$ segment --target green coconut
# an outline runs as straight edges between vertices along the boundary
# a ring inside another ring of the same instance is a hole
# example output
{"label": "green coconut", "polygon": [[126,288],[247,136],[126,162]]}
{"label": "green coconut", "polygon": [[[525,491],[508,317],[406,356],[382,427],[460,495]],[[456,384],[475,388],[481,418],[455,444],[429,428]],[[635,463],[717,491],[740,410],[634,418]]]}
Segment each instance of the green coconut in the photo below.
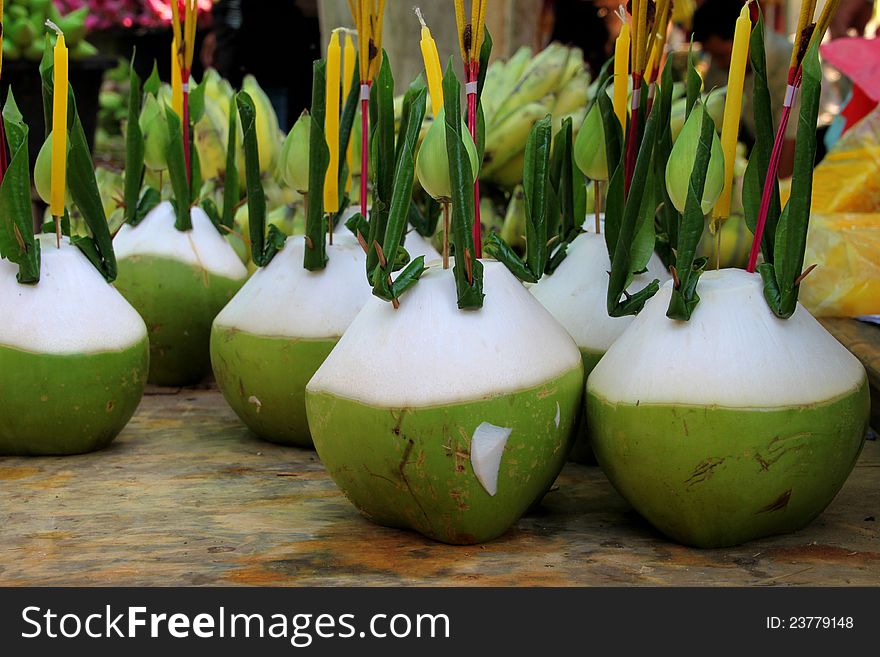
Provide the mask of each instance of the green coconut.
{"label": "green coconut", "polygon": [[688,323],[669,320],[665,315],[672,287],[667,283],[610,349],[594,369],[587,383],[587,416],[596,456],[614,486],[644,518],[673,540],[699,547],[721,547],[803,528],[824,510],[845,482],[862,448],[869,412],[867,379],[863,366],[801,306],[788,321],[777,318],[764,302],[760,275],[733,269],[708,272],[700,278],[700,302]]}
{"label": "green coconut", "polygon": [[229,301],[243,284],[248,272],[235,251],[213,225],[205,213],[198,206],[191,209],[192,231],[179,231],[174,227],[175,215],[171,203],[164,202],[155,208],[136,226],[124,225],[113,240],[119,269],[116,287],[143,317],[149,331],[151,356],[149,382],[157,385],[178,386],[198,383],[210,370],[209,348],[211,325],[216,315]]}
{"label": "green coconut", "polygon": [[[536,285],[530,287],[530,291],[571,335],[581,352],[586,377],[590,374],[603,355],[635,318],[631,316],[609,317],[607,310],[608,273],[611,267],[604,236],[591,232],[586,232],[577,237],[571,244],[567,256],[552,275],[542,277]],[[659,258],[654,253],[649,261],[646,273],[635,275],[629,290],[633,292],[641,289],[655,279],[664,282],[670,278]],[[586,423],[581,417],[571,456],[577,462],[588,462],[593,459]]]}
{"label": "green coconut", "polygon": [[579,351],[567,333],[499,262],[484,262],[485,306],[477,311],[458,310],[452,270],[433,265],[401,300],[399,310],[375,298],[368,301],[306,388],[306,407],[315,448],[335,482],[366,517],[384,525],[414,529],[433,539],[458,545],[488,541],[506,532],[530,506],[542,497],[559,473],[569,451],[577,409],[582,397],[583,367]]}
{"label": "green coconut", "polygon": [[305,409],[305,387],[371,294],[364,280],[365,255],[357,241],[350,236],[335,236],[334,244],[327,246],[329,259],[326,268],[313,273],[303,268],[304,237],[292,237],[267,266],[258,270],[215,319],[211,335],[211,359],[216,380],[227,401],[244,423],[261,438],[277,443],[308,447],[312,445]]}
{"label": "green coconut", "polygon": [[17,266],[0,259],[0,393],[0,455],[57,455],[83,453],[105,447],[120,433],[136,410],[144,389],[148,369],[149,351],[146,327],[137,312],[111,287],[78,248],[64,238],[58,248],[55,235],[41,235],[41,281],[33,286],[16,282]]}

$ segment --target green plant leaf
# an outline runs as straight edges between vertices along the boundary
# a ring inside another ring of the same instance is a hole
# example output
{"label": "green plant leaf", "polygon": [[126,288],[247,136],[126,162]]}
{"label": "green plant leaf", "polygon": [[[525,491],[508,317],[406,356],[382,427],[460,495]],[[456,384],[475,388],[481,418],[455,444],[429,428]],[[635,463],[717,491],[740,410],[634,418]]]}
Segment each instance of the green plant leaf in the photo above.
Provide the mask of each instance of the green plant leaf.
{"label": "green plant leaf", "polygon": [[[658,130],[657,121],[658,113],[651,112],[646,121],[644,135],[638,151],[629,192],[626,198],[622,212],[617,211],[618,215],[622,214],[611,260],[612,265],[607,296],[607,309],[610,316],[615,317],[638,313],[644,304],[659,288],[659,281],[655,280],[635,295],[627,294],[627,288],[635,272],[643,268],[642,260],[644,248],[637,240],[646,221],[653,221],[652,195],[645,193],[649,182],[649,174],[653,168],[653,156]],[[608,238],[608,213],[611,209],[611,199],[606,207],[606,242]],[[624,166],[618,166],[614,176],[621,176]],[[645,209],[650,206],[650,213]]]}
{"label": "green plant leaf", "polygon": [[711,147],[715,129],[713,121],[708,111],[704,111],[702,116],[700,137],[694,164],[689,183],[687,196],[676,247],[677,258],[676,262],[677,284],[673,288],[667,313],[669,318],[685,321],[689,320],[694,309],[699,301],[699,297],[696,291],[697,282],[706,264],[706,258],[695,259],[696,251],[703,233],[705,221],[701,205],[711,152]]}
{"label": "green plant leaf", "polygon": [[459,309],[477,309],[482,307],[484,297],[483,290],[483,264],[474,256],[473,225],[475,215],[473,190],[474,176],[463,140],[462,129],[460,84],[455,74],[451,57],[443,81],[446,140],[452,196],[451,241],[455,251],[455,264],[453,270],[456,283],[457,301]]}
{"label": "green plant leaf", "polygon": [[[388,286],[392,271],[397,265],[397,255],[402,248],[409,210],[412,198],[412,190],[415,174],[414,154],[420,128],[425,114],[427,93],[424,84],[410,100],[406,121],[401,125],[410,128],[400,134],[401,146],[394,177],[393,189],[388,218],[382,249],[387,259],[385,266],[376,267],[373,280],[373,294],[390,301],[396,299],[394,285]],[[424,269],[422,260],[422,267],[408,267],[405,271],[409,280],[404,290],[412,285]]]}
{"label": "green plant leaf", "polygon": [[490,232],[486,239],[485,249],[488,254],[504,264],[513,275],[523,281],[531,283],[535,283],[539,280],[531,271],[513,249],[495,232]]}
{"label": "green plant leaf", "polygon": [[266,266],[277,251],[273,244],[266,244],[266,202],[260,172],[258,140],[256,133],[256,110],[253,100],[247,92],[242,91],[235,96],[242,127],[242,136],[245,158],[245,167],[249,224],[249,233],[252,259],[257,266]]}
{"label": "green plant leaf", "polygon": [[168,127],[168,140],[166,148],[166,158],[173,196],[172,201],[176,217],[175,226],[177,230],[184,231],[191,230],[192,226],[190,213],[191,201],[190,187],[187,179],[181,120],[172,108],[166,106],[165,110]]}
{"label": "green plant leaf", "polygon": [[150,94],[157,97],[161,87],[161,78],[158,69],[157,63],[154,59],[154,65],[150,75],[144,83],[143,87],[144,93]]}
{"label": "green plant leaf", "polygon": [[72,240],[90,259],[108,282],[113,282],[117,275],[117,265],[108,224],[95,176],[95,169],[85,134],[78,113],[72,87],[68,83],[68,131],[67,184],[73,201],[83,218],[90,233],[90,237],[78,238]]}
{"label": "green plant leaf", "polygon": [[205,98],[206,84],[195,84],[191,78],[188,103],[189,105],[189,118],[192,125],[196,124],[203,117],[205,109]]}
{"label": "green plant leaf", "polygon": [[327,261],[326,241],[327,225],[324,217],[323,206],[324,181],[329,161],[329,152],[324,133],[324,122],[326,110],[326,60],[316,60],[313,64],[313,80],[310,116],[311,121],[309,149],[309,191],[307,202],[304,262],[304,268],[310,271],[318,271],[325,268]]}
{"label": "green plant leaf", "polygon": [[[671,113],[673,90],[672,66],[667,65],[663,68],[658,96],[653,109],[658,115],[658,124],[659,132],[654,155],[654,178],[658,181],[664,181],[667,165],[673,146],[671,127]],[[674,246],[677,242],[678,227],[680,222],[680,216],[670,199],[665,184],[658,184],[658,198],[659,208],[655,221],[656,232],[654,249],[667,269],[675,264]]]}
{"label": "green plant leaf", "polygon": [[135,216],[130,224],[134,226],[144,219],[150,211],[156,207],[161,201],[161,193],[156,189],[152,187],[146,187],[143,191],[137,204]]}
{"label": "green plant leaf", "polygon": [[434,235],[442,212],[442,208],[439,202],[423,192],[421,194],[421,202],[414,197],[411,203],[408,216],[408,224],[412,226],[419,235],[429,239]]}
{"label": "green plant leaf", "polygon": [[605,86],[600,86],[597,92],[597,96],[602,119],[605,137],[606,155],[610,175],[605,198],[604,228],[605,240],[610,259],[613,259],[625,205],[623,149],[623,135],[621,127],[614,110],[613,103],[606,92],[607,85],[613,83],[610,76],[606,79]]}
{"label": "green plant leaf", "polygon": [[372,201],[372,205],[369,211],[369,233],[367,237],[368,248],[366,262],[368,280],[372,284],[372,274],[380,262],[374,245],[383,243],[387,224],[396,167],[394,101],[393,103],[394,82],[388,58],[384,55],[377,78],[372,85],[370,103],[370,116],[372,129],[370,142],[371,152],[371,172],[374,183]]}
{"label": "green plant leaf", "polygon": [[[762,195],[770,162],[776,134],[773,123],[773,113],[768,82],[764,37],[764,21],[759,9],[759,19],[751,34],[750,47],[750,62],[753,75],[753,95],[754,117],[756,129],[755,142],[751,152],[744,176],[742,194],[744,214],[747,225],[754,235],[759,215]],[[774,261],[773,245],[775,241],[776,227],[780,217],[781,207],[778,180],[774,179],[772,194],[762,238],[761,251],[765,262],[770,263]]]}
{"label": "green plant leaf", "polygon": [[774,307],[777,297],[775,293],[766,299],[776,315],[782,318],[789,318],[796,311],[799,288],[798,280],[802,275],[809,222],[817,136],[815,126],[818,119],[822,76],[818,55],[818,43],[812,42],[803,59],[801,97],[790,199],[782,213],[775,232],[773,268],[778,290],[778,305]]}
{"label": "green plant leaf", "polygon": [[124,204],[124,223],[135,225],[140,194],[144,176],[144,139],[139,123],[142,104],[142,96],[140,80],[135,71],[133,55],[130,67],[129,83],[130,87],[125,140],[125,164],[123,200]]}
{"label": "green plant leaf", "polygon": [[39,243],[34,235],[31,197],[30,168],[28,148],[28,127],[24,122],[15,102],[11,88],[2,114],[10,157],[7,170],[0,185],[0,256],[19,267],[17,281],[23,284],[37,283],[40,278],[40,252]]}
{"label": "green plant leaf", "polygon": [[238,125],[238,113],[236,97],[234,95],[230,98],[229,109],[229,117],[227,135],[227,152],[223,182],[224,186],[223,193],[223,210],[220,223],[225,227],[231,229],[234,224],[234,216],[241,196],[238,170],[236,160],[236,146],[238,139],[237,133]]}
{"label": "green plant leaf", "polygon": [[523,181],[526,221],[526,264],[535,279],[539,279],[543,273],[548,260],[548,243],[552,212],[549,212],[549,198],[552,192],[550,176],[551,172],[551,162],[552,120],[549,115],[535,123],[526,141],[524,158]]}
{"label": "green plant leaf", "polygon": [[424,265],[424,256],[419,256],[411,261],[395,279],[392,285],[391,294],[393,298],[400,298],[404,292],[414,285],[420,278],[426,269]]}
{"label": "green plant leaf", "polygon": [[489,30],[484,25],[484,33],[479,56],[479,62],[477,94],[478,107],[480,106],[481,98],[486,75],[488,70],[491,54],[493,47],[493,42]]}

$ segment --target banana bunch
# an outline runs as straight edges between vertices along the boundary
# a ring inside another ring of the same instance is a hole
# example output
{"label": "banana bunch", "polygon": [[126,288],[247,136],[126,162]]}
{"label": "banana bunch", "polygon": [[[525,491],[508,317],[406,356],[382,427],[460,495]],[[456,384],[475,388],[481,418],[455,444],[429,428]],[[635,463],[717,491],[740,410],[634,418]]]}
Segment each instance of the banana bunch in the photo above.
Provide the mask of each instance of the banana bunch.
{"label": "banana bunch", "polygon": [[47,18],[57,24],[64,34],[71,58],[80,59],[97,54],[97,49],[85,40],[86,30],[86,21],[89,11],[87,5],[62,16],[52,0],[7,0],[4,5],[3,26],[3,57],[12,60],[22,58],[38,62],[42,56],[46,31],[45,22]]}
{"label": "banana bunch", "polygon": [[585,66],[581,50],[553,43],[536,55],[527,47],[520,48],[509,60],[493,62],[487,70],[482,98],[486,130],[485,155],[480,179],[507,189],[513,188],[521,180],[526,139],[535,122],[550,113],[553,118],[553,132],[558,131],[564,119],[571,116],[575,132],[579,129],[585,116],[590,78]]}
{"label": "banana bunch", "polygon": [[[231,85],[214,70],[210,68],[205,74],[201,83],[205,86],[205,112],[194,128],[194,138],[199,157],[202,176],[206,180],[222,177],[225,172],[228,143],[228,131],[230,103],[235,93]],[[253,76],[244,78],[243,88],[254,100],[257,112],[256,127],[259,149],[261,173],[266,177],[274,173],[279,159],[284,136],[280,129],[277,117],[270,101]],[[236,143],[232,146],[236,151],[236,160],[242,185],[244,185],[244,157],[239,126]]]}

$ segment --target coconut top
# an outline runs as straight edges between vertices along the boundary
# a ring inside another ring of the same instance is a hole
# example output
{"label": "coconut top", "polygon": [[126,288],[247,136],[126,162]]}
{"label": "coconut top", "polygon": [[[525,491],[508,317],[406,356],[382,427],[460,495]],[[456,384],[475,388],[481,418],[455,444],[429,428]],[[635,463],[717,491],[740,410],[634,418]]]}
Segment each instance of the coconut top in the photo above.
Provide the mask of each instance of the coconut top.
{"label": "coconut top", "polygon": [[354,236],[336,235],[332,245],[327,244],[328,264],[323,270],[312,272],[302,267],[305,245],[304,236],[290,237],[268,265],[257,270],[215,319],[215,325],[234,328],[257,335],[319,339],[340,337],[371,295],[371,289],[366,279],[365,254]]}
{"label": "coconut top", "polygon": [[35,285],[18,284],[16,277],[18,266],[0,258],[0,345],[37,353],[64,354],[94,353],[125,349],[146,338],[146,327],[140,316],[115,288],[108,283],[82,252],[65,237],[58,249],[55,235],[39,235],[41,250],[41,280]]}
{"label": "coconut top", "polygon": [[772,408],[829,401],[852,391],[865,380],[862,364],[829,333],[800,304],[790,319],[782,320],[773,314],[763,297],[763,285],[759,274],[737,269],[724,269],[704,273],[698,284],[699,301],[689,322],[674,321],[665,316],[672,289],[671,282],[666,283],[604,356],[589,377],[587,389],[610,402],[697,405],[714,405],[737,408]]}
{"label": "coconut top", "polygon": [[[545,276],[529,289],[568,331],[580,348],[593,352],[604,353],[633,320],[633,316],[613,318],[608,315],[606,302],[611,264],[608,255],[604,237],[595,233],[582,233],[571,243],[567,256],[552,275]],[[670,278],[658,256],[653,254],[647,266],[648,273],[636,275],[628,291],[637,292],[655,279],[665,282]]]}
{"label": "coconut top", "polygon": [[484,262],[484,289],[486,296],[482,310],[458,310],[453,270],[434,266],[424,273],[420,281],[403,296],[398,311],[389,303],[373,298],[369,300],[306,387],[310,392],[323,392],[381,407],[428,407],[468,401],[519,391],[553,380],[581,363],[580,352],[563,328],[500,262]]}
{"label": "coconut top", "polygon": [[147,255],[167,258],[201,268],[212,274],[237,280],[247,277],[247,270],[234,250],[217,230],[205,212],[197,206],[191,209],[192,231],[179,231],[174,226],[176,218],[172,204],[166,201],[161,203],[134,227],[125,223],[112,241],[118,260],[135,255]]}

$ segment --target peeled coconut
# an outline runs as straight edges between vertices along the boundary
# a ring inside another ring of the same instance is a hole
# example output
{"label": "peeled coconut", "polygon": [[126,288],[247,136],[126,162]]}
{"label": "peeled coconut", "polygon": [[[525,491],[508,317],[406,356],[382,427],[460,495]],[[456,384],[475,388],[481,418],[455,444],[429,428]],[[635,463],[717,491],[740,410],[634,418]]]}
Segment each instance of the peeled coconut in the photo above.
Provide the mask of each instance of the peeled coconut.
{"label": "peeled coconut", "polygon": [[651,524],[676,541],[699,547],[727,546],[804,527],[829,504],[853,468],[862,446],[869,415],[868,384],[863,366],[800,305],[789,320],[778,319],[763,300],[761,276],[735,269],[705,272],[698,283],[700,301],[688,323],[666,318],[672,283],[667,283],[642,311],[594,369],[587,383],[587,417],[597,458],[614,486]]}
{"label": "peeled coconut", "polygon": [[0,454],[39,455],[83,453],[105,447],[120,433],[136,410],[144,390],[149,362],[148,334],[142,318],[101,275],[80,250],[64,238],[58,249],[55,235],[40,235],[41,249],[41,281],[33,286],[17,283],[18,267],[0,258],[0,381]]}
{"label": "peeled coconut", "polygon": [[302,267],[305,245],[303,236],[288,238],[285,246],[265,268],[259,268],[216,318],[211,333],[211,359],[216,380],[227,401],[244,423],[261,438],[278,443],[302,446],[312,445],[305,409],[305,385],[336,344],[358,312],[371,296],[371,290],[365,281],[365,254],[353,236],[339,235],[328,247],[328,263],[324,270],[312,272]]}
{"label": "peeled coconut", "polygon": [[247,269],[233,248],[216,229],[204,211],[197,207],[191,209],[192,230],[180,231],[175,228],[175,212],[170,202],[163,202],[156,207],[136,226],[124,225],[113,240],[120,271],[115,286],[140,313],[147,325],[150,337],[150,382],[159,385],[179,386],[197,383],[210,371],[209,339],[213,319],[242,286],[247,276]]}
{"label": "peeled coconut", "polygon": [[565,461],[582,392],[583,370],[580,355],[569,335],[500,262],[484,262],[485,303],[481,310],[458,310],[452,270],[433,265],[403,297],[399,309],[375,298],[369,300],[306,387],[306,407],[316,450],[336,483],[365,516],[382,525],[410,528],[441,542],[465,544],[487,541],[504,533],[552,484]]}
{"label": "peeled coconut", "polygon": [[[604,236],[590,232],[580,234],[571,244],[567,256],[552,275],[543,277],[529,290],[571,335],[581,352],[586,377],[590,375],[596,365],[615,341],[633,321],[633,316],[613,318],[608,315],[606,304],[609,274],[611,267]],[[647,272],[635,276],[628,291],[635,292],[643,288],[656,278],[665,283],[670,277],[658,256],[653,254],[647,266]],[[578,424],[577,436],[571,454],[572,459],[581,462],[591,460],[591,448],[586,423],[582,419]]]}

